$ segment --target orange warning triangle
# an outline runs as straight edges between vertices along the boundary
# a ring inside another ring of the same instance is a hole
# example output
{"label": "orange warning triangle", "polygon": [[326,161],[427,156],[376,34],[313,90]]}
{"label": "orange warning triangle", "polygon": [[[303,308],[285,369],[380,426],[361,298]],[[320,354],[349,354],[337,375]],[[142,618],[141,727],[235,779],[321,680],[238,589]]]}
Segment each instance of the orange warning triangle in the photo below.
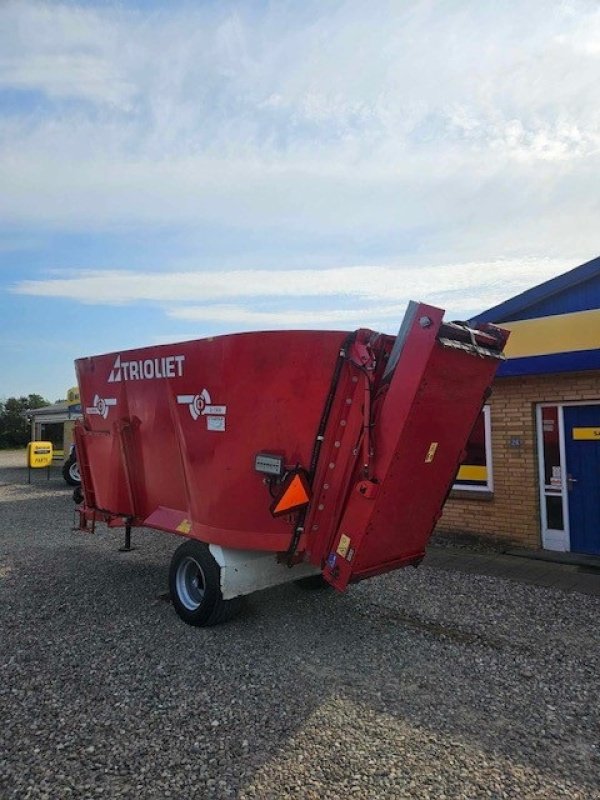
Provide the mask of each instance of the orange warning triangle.
{"label": "orange warning triangle", "polygon": [[288,513],[295,509],[308,503],[310,499],[310,491],[305,476],[301,473],[295,473],[285,487],[282,494],[271,507],[271,513],[276,516]]}

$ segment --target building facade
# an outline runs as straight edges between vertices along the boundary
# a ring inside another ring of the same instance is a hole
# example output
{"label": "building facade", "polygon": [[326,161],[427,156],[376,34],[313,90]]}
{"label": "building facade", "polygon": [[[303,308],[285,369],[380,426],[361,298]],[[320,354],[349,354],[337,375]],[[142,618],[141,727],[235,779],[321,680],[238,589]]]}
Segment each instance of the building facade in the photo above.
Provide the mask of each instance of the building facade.
{"label": "building facade", "polygon": [[531,289],[477,316],[472,321],[491,322],[512,330],[507,349],[507,361],[502,364],[495,381],[493,394],[480,418],[467,448],[467,456],[437,529],[450,534],[473,534],[519,546],[600,555],[600,257],[571,271]]}
{"label": "building facade", "polygon": [[56,458],[61,458],[68,455],[70,446],[73,441],[73,430],[75,421],[82,418],[79,391],[76,386],[68,390],[66,401],[37,409],[28,412],[31,428],[31,441],[48,441],[52,442]]}

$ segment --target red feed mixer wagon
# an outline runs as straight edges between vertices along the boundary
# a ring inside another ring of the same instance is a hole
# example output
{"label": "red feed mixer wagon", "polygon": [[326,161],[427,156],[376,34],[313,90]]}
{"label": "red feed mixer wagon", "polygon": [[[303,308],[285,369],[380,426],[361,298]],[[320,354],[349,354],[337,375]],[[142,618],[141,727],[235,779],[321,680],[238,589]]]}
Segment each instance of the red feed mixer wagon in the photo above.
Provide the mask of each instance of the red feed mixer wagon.
{"label": "red feed mixer wagon", "polygon": [[172,557],[169,580],[175,610],[188,624],[210,626],[230,616],[242,595],[295,579],[325,581],[342,591],[350,583],[420,561],[464,455],[465,444],[489,391],[508,333],[489,324],[473,329],[462,323],[443,323],[443,310],[411,302],[397,338],[362,328],[352,333],[325,331],[283,331],[236,334],[79,359],[75,362],[85,418],[74,431],[84,499],[79,507],[81,528],[93,530],[97,521],[125,527],[127,544],[132,526],[148,527],[186,538]]}

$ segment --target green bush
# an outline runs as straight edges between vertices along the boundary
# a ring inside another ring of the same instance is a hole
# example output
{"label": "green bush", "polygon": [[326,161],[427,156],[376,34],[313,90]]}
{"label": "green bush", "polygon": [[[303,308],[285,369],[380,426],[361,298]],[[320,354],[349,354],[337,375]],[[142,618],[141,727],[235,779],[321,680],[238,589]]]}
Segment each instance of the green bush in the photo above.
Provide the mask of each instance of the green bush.
{"label": "green bush", "polygon": [[8,449],[25,447],[30,439],[30,424],[26,416],[27,411],[49,405],[48,401],[38,394],[31,394],[26,397],[24,396],[18,398],[12,397],[0,402],[0,449]]}

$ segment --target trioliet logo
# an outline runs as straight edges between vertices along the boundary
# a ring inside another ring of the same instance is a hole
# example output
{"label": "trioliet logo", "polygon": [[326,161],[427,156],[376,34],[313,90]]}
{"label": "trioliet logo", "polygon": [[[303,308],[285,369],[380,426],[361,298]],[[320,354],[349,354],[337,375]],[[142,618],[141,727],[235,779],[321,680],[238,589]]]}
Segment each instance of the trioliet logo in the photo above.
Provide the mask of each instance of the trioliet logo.
{"label": "trioliet logo", "polygon": [[115,382],[182,377],[185,355],[175,355],[143,360],[123,361],[118,354],[108,379],[109,383]]}

